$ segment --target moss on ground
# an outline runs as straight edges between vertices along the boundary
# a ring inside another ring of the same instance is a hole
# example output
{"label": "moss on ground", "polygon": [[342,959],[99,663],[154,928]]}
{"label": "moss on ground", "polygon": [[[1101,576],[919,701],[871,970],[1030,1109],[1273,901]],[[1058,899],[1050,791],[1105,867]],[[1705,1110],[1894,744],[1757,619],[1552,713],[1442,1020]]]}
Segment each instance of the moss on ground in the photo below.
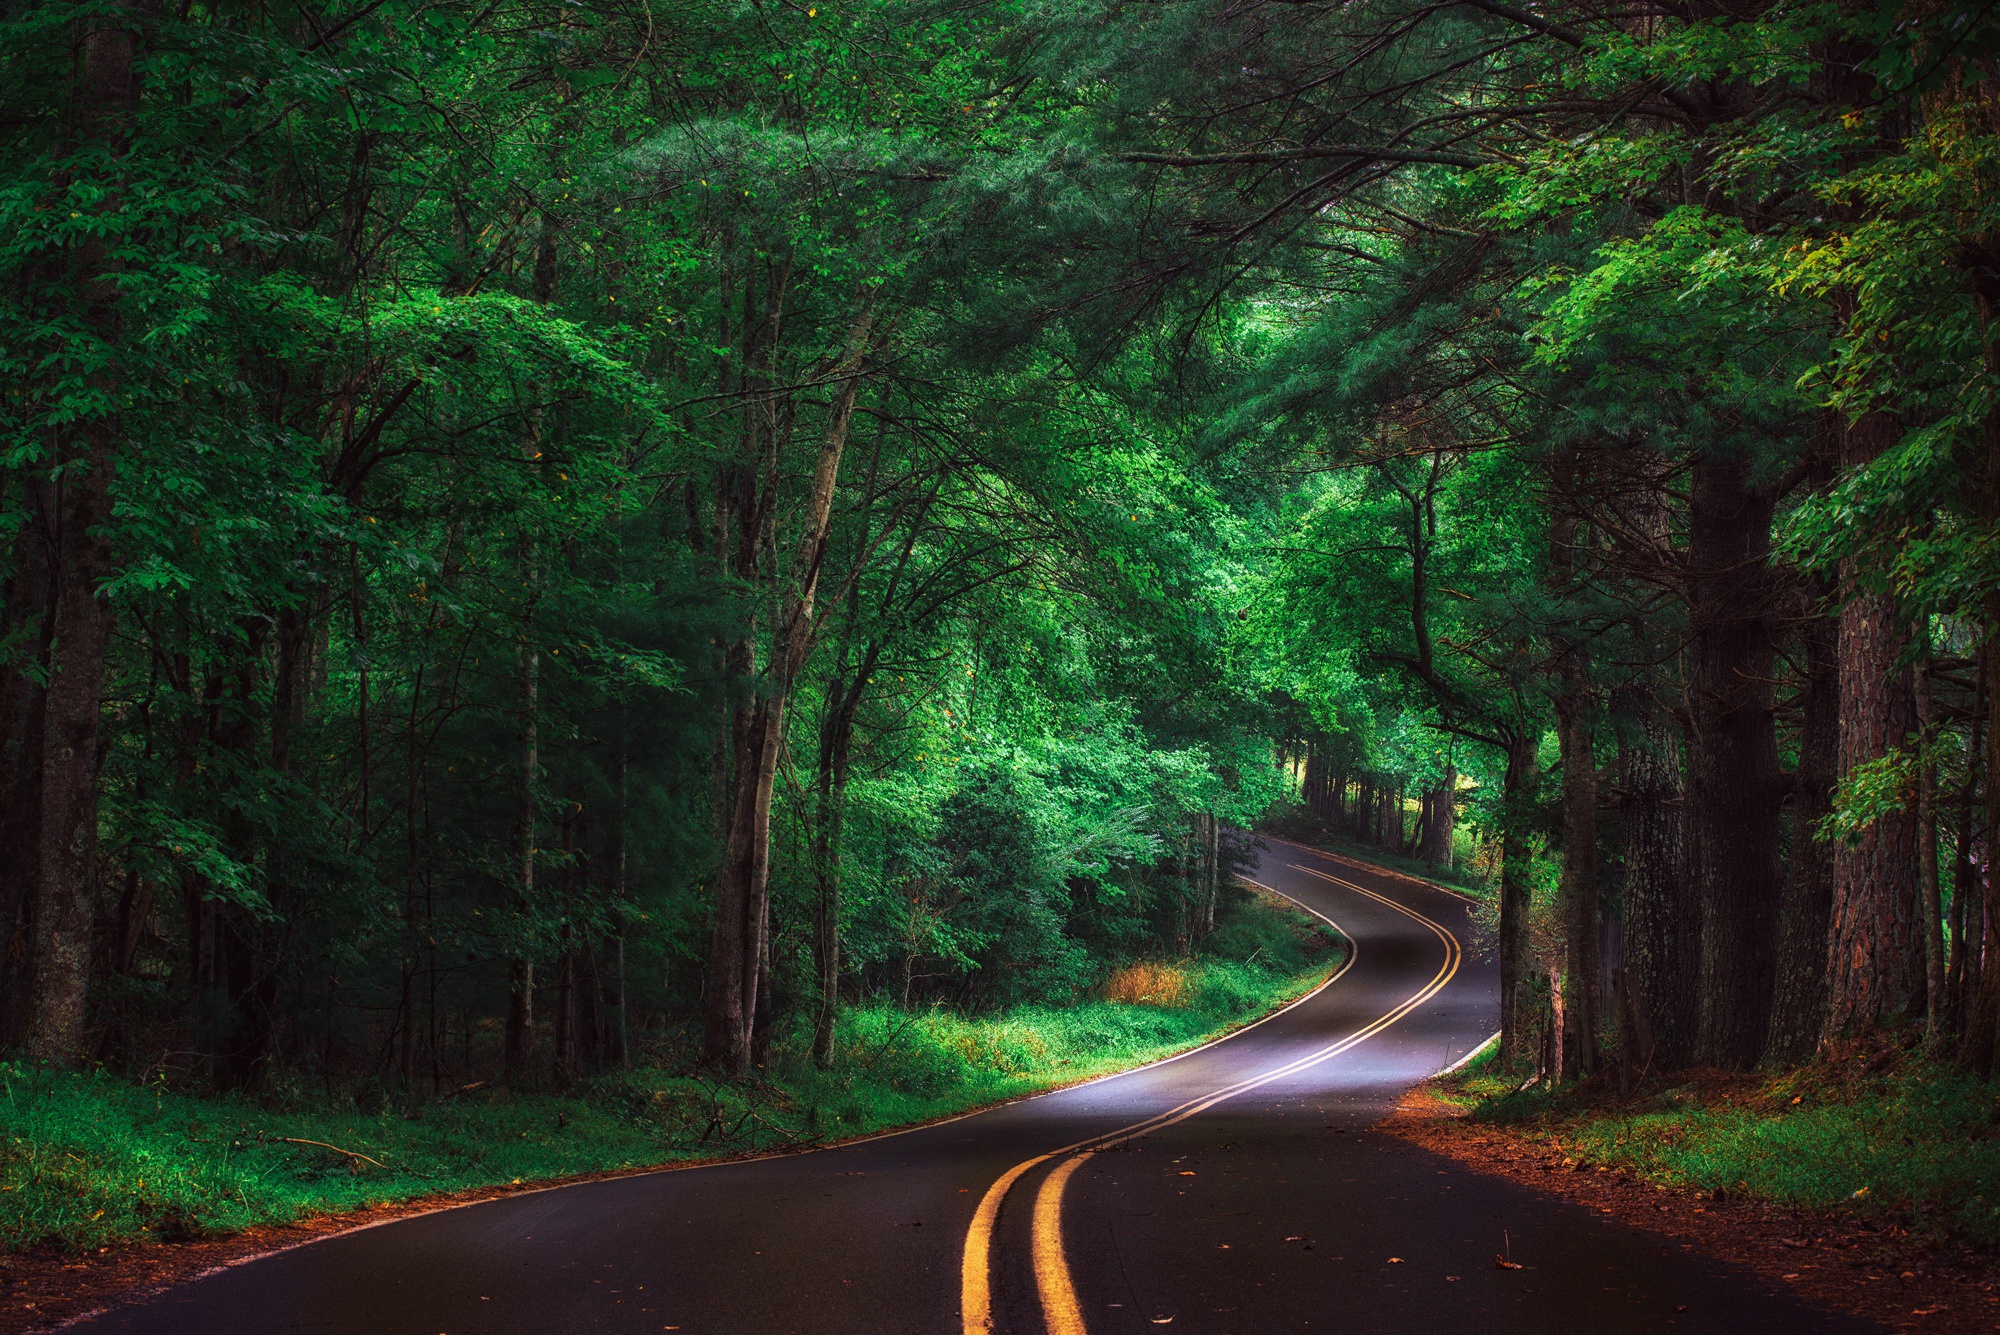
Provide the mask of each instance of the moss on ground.
{"label": "moss on ground", "polygon": [[682,1073],[647,1069],[597,1078],[567,1094],[514,1095],[485,1089],[368,1112],[307,1097],[217,1098],[160,1085],[144,1087],[105,1073],[69,1074],[0,1063],[0,1253],[44,1245],[78,1251],[125,1242],[206,1236],[438,1193],[816,1144],[928,1120],[1160,1059],[1239,1026],[1302,993],[1338,962],[1339,947],[1306,915],[1262,896],[1236,905],[1200,957],[1161,965],[1178,980],[1171,1005],[1090,998],[1074,1005],[1022,1007],[984,1017],[868,1005],[843,1015],[836,1070],[822,1073],[785,1049],[766,1081],[732,1085]]}

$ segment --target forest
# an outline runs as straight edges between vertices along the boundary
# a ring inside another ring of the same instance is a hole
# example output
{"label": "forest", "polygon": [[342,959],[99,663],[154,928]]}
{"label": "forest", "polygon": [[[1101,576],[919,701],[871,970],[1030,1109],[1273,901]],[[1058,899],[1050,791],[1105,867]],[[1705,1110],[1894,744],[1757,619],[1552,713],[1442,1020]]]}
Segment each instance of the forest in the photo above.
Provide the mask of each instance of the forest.
{"label": "forest", "polygon": [[562,1090],[635,1065],[752,1077],[783,1064],[837,1067],[857,1008],[981,1012],[1090,997],[1114,968],[1197,953],[1233,901],[1230,831],[1257,825],[1373,845],[1484,893],[1502,974],[1502,1059],[1549,1081],[1781,1066],[1876,1030],[1984,1076],[2000,1036],[2000,910],[1988,893],[2000,793],[2000,17],[1973,3],[1127,0],[503,0],[37,1],[0,17],[0,289],[6,436],[0,459],[0,1043],[26,1060],[186,1089],[393,1103],[471,1086]]}

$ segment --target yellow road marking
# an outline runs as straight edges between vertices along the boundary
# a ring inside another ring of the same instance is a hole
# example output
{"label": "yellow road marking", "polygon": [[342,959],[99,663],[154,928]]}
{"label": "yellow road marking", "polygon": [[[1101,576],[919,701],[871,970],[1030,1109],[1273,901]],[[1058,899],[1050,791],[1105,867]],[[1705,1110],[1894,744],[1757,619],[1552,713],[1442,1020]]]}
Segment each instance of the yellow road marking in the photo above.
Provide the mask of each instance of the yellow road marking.
{"label": "yellow road marking", "polygon": [[[1068,1145],[1019,1163],[995,1181],[982,1198],[968,1231],[962,1258],[962,1326],[964,1335],[987,1335],[992,1329],[990,1271],[992,1236],[1002,1202],[1016,1181],[1035,1166],[1082,1148],[1131,1139],[1179,1123],[1223,1101],[1322,1063],[1389,1027],[1441,990],[1455,974],[1463,957],[1459,941],[1448,929],[1413,909],[1340,878],[1293,863],[1293,868],[1373,899],[1427,926],[1446,947],[1446,957],[1437,974],[1405,1002],[1346,1038],[1264,1074],[1238,1082],[1131,1125]],[[1034,1265],[1049,1335],[1087,1335],[1060,1243],[1060,1198],[1070,1173],[1094,1148],[1058,1167],[1045,1182],[1037,1198],[1032,1239]],[[1266,1020],[1305,1003],[1338,980],[1358,958],[1359,942],[1325,915],[1300,904],[1347,937],[1351,946],[1349,960],[1320,986]],[[1282,896],[1284,892],[1239,875],[1246,883]],[[1057,1326],[1058,1315],[1074,1324]]]}
{"label": "yellow road marking", "polygon": [[1047,1335],[1088,1335],[1064,1253],[1061,1224],[1061,1201],[1067,1180],[1079,1165],[1093,1155],[1087,1150],[1066,1160],[1045,1179],[1037,1197],[1033,1220],[1032,1255]]}
{"label": "yellow road marking", "polygon": [[1010,1169],[991,1185],[980,1201],[968,1231],[962,1259],[962,1326],[966,1335],[984,1335],[992,1330],[989,1256],[992,1236],[1001,1204],[1014,1182],[1033,1167],[1066,1151],[1058,1150],[1026,1160]]}

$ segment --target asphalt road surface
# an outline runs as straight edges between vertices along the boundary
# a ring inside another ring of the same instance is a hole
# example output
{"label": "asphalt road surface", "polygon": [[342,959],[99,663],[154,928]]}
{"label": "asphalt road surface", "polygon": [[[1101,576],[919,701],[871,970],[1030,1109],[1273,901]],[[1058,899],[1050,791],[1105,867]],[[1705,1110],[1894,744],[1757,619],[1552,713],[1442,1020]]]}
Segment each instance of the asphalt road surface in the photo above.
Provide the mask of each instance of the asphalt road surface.
{"label": "asphalt road surface", "polygon": [[509,1197],[347,1233],[217,1272],[83,1324],[84,1331],[196,1335],[645,1335],[676,1330],[695,1335],[980,1335],[1371,1333],[1811,1332],[1879,1329],[1802,1307],[1756,1280],[1569,1204],[1475,1173],[1368,1129],[1405,1088],[1473,1050],[1496,1028],[1497,983],[1461,900],[1444,892],[1272,840],[1251,849],[1246,875],[1335,922],[1356,946],[1341,975],[1302,1002],[1219,1043],[1153,1066],[924,1129],[820,1152],[596,1182]]}

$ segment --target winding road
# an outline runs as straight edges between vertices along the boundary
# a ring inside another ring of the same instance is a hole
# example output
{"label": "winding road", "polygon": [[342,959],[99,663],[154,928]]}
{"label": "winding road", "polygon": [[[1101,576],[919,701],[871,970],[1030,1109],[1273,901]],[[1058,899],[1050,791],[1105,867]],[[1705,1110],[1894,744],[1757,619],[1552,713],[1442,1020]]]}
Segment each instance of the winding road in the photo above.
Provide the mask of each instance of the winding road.
{"label": "winding road", "polygon": [[1263,839],[1247,850],[1245,876],[1333,922],[1356,946],[1339,976],[1297,1004],[1224,1040],[1162,1063],[952,1121],[808,1154],[676,1170],[527,1193],[350,1232],[215,1272],[74,1327],[88,1331],[200,1335],[643,1335],[676,1330],[695,1335],[1042,1335],[1482,1332],[1860,1332],[1878,1327],[1805,1308],[1747,1276],[1553,1198],[1475,1173],[1369,1128],[1408,1086],[1459,1059],[1491,1034],[1498,1005],[1495,969],[1472,948],[1467,904],[1450,893],[1298,846]]}

